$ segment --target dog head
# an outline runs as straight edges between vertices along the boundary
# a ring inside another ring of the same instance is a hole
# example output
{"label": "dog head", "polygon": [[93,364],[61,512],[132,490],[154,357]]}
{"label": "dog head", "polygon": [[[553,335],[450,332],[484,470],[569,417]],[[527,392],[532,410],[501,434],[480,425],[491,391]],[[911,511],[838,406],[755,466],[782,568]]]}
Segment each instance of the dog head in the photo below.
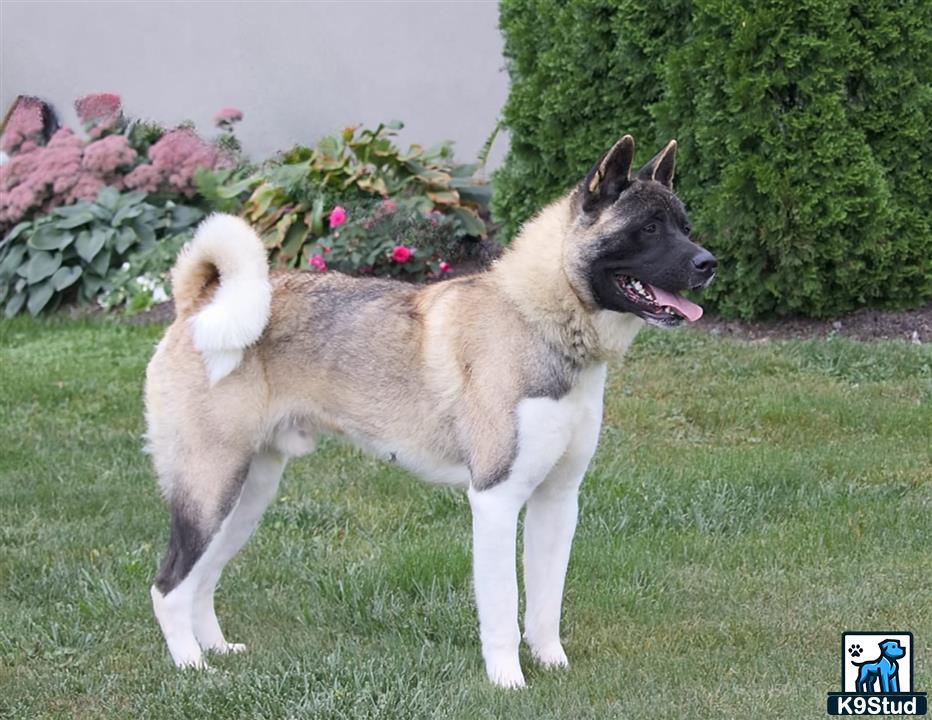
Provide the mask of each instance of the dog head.
{"label": "dog head", "polygon": [[632,177],[631,168],[634,156],[634,140],[626,134],[597,162],[572,195],[573,217],[568,240],[564,246],[564,260],[570,282],[579,296],[598,309],[635,314],[651,324],[666,327],[677,326],[685,320],[696,321],[703,312],[699,306],[678,295],[680,291],[704,288],[713,280],[717,265],[716,257],[689,239],[690,227],[685,207],[672,190],[675,163],[676,141],[671,141]]}
{"label": "dog head", "polygon": [[881,642],[879,645],[883,657],[893,660],[903,657],[906,651],[896,639],[888,639]]}

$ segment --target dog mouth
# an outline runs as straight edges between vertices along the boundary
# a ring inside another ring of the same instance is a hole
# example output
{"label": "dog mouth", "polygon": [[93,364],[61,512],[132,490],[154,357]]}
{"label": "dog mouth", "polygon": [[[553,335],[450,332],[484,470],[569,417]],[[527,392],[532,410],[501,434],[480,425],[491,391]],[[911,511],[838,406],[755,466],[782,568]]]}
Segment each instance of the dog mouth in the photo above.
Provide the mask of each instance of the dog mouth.
{"label": "dog mouth", "polygon": [[648,323],[666,327],[678,326],[685,320],[691,322],[697,321],[703,314],[702,307],[677,294],[649,284],[631,276],[620,274],[614,274],[614,281],[618,289],[627,300],[639,308],[640,314]]}

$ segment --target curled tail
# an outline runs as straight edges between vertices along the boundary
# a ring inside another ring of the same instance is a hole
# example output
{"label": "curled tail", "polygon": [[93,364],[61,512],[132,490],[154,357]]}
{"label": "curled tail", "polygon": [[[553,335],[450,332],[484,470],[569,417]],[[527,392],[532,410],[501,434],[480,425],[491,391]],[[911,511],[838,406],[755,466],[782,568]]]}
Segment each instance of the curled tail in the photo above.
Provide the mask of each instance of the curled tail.
{"label": "curled tail", "polygon": [[242,219],[226,214],[214,214],[201,224],[192,240],[181,252],[172,271],[172,287],[177,317],[190,323],[194,346],[204,358],[211,386],[237,368],[242,360],[244,349],[259,339],[266,325],[270,314],[271,290],[265,249],[255,231]]}

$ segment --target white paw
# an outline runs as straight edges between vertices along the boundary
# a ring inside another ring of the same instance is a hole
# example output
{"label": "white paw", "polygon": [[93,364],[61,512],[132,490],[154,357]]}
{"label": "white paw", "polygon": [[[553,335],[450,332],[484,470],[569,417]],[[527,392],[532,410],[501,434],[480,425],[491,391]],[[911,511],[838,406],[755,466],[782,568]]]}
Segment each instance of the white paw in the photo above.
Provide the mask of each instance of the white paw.
{"label": "white paw", "polygon": [[516,689],[525,687],[525,680],[518,661],[516,659],[504,661],[486,661],[486,668],[489,679],[496,686],[507,689]]}
{"label": "white paw", "polygon": [[210,651],[219,654],[237,654],[246,652],[247,648],[246,644],[225,642],[221,645],[209,648]]}
{"label": "white paw", "polygon": [[562,646],[559,642],[556,642],[539,647],[531,647],[533,657],[545,668],[561,668],[569,666],[568,659]]}
{"label": "white paw", "polygon": [[180,669],[184,669],[213,671],[213,668],[211,668],[203,657],[199,655],[175,661],[176,666]]}

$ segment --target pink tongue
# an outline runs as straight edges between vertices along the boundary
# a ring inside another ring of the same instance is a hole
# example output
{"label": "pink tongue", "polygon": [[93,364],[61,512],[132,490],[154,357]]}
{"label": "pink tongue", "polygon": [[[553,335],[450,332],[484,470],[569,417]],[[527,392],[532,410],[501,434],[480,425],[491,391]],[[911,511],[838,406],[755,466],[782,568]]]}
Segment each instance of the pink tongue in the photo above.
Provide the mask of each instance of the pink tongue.
{"label": "pink tongue", "polygon": [[678,313],[689,321],[694,322],[702,316],[703,310],[700,306],[682,297],[659,288],[655,286],[648,285],[653,294],[658,305],[672,308]]}

